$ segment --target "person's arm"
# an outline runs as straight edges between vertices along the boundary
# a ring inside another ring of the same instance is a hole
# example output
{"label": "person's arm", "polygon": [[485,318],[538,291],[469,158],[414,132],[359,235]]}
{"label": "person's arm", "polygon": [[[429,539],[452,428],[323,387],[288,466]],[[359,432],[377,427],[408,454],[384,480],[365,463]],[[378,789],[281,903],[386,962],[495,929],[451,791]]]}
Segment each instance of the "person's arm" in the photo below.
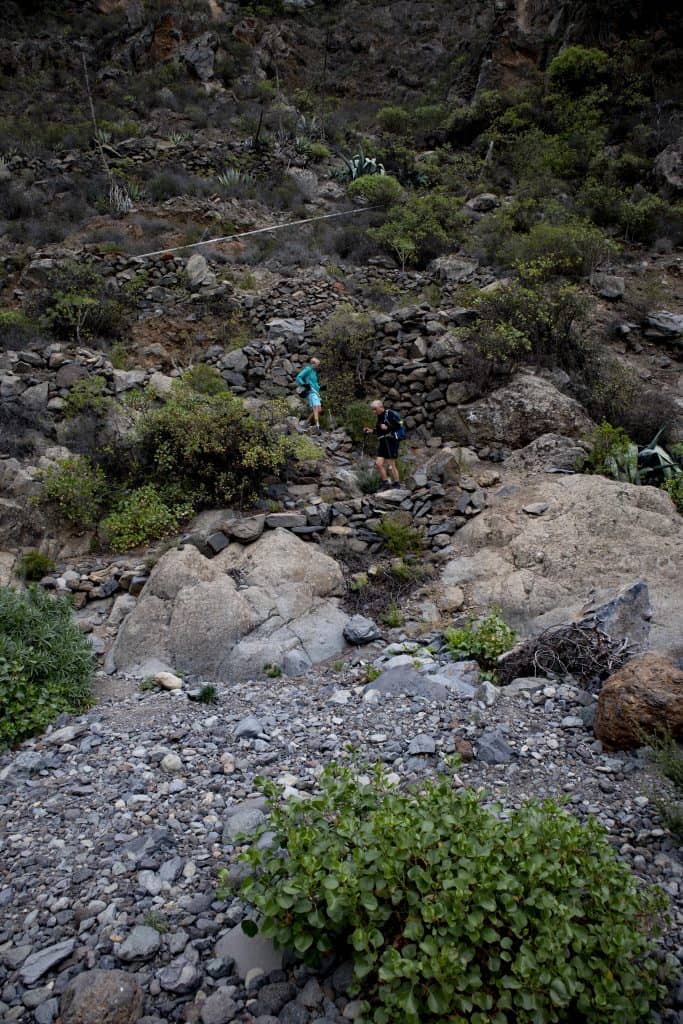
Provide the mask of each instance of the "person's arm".
{"label": "person's arm", "polygon": [[308,382],[308,378],[311,372],[311,366],[305,366],[299,373],[296,378],[296,385],[303,387],[307,386]]}

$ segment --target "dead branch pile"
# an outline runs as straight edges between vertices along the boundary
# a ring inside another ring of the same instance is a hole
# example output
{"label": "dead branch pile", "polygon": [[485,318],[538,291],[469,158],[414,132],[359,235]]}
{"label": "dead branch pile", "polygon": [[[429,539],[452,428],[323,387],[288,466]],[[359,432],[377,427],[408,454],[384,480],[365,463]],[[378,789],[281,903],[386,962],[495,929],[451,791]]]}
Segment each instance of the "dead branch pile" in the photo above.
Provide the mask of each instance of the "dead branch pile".
{"label": "dead branch pile", "polygon": [[497,673],[502,684],[509,683],[515,678],[527,676],[572,677],[582,688],[598,693],[604,680],[623,665],[637,651],[627,639],[613,639],[596,625],[582,621],[549,628],[537,636],[526,639],[500,658]]}

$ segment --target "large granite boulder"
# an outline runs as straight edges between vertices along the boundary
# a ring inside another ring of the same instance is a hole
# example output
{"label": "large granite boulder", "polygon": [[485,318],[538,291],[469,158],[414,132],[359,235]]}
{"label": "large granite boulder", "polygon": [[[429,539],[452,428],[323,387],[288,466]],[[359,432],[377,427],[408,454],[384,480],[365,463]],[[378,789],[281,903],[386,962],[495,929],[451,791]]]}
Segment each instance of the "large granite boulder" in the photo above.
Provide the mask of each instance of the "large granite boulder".
{"label": "large granite boulder", "polygon": [[[680,610],[683,605],[683,574],[680,569],[683,546],[683,521],[667,494],[656,488],[616,482],[597,475],[540,474],[530,477],[505,474],[505,485],[488,493],[489,507],[458,532],[458,554],[441,570],[444,585],[462,587],[471,603],[479,608],[498,603],[508,621],[522,633],[534,633],[580,617],[588,605],[595,605],[614,596],[614,592],[640,579],[647,583],[652,611],[649,643],[655,648],[679,657],[683,655]],[[539,509],[546,505],[545,511],[534,516],[523,509]]]}
{"label": "large granite boulder", "polygon": [[633,658],[606,681],[600,693],[594,723],[594,732],[606,748],[613,749],[628,749],[646,744],[649,734],[668,731],[676,738],[683,736],[683,669],[678,668],[671,660],[654,651]]}
{"label": "large granite boulder", "polygon": [[313,663],[340,653],[346,646],[343,632],[349,616],[338,606],[337,597],[343,593],[343,576],[336,561],[285,530],[275,529],[246,548],[233,543],[214,559],[205,558],[193,545],[167,552],[156,565],[135,608],[124,620],[111,653],[112,667],[140,676],[164,669],[221,681],[234,681],[261,676],[266,664],[293,665],[292,651]]}
{"label": "large granite boulder", "polygon": [[594,425],[580,404],[557,389],[553,383],[530,372],[524,371],[516,375],[508,384],[473,402],[455,407],[448,407],[437,415],[434,428],[440,436],[475,446],[489,444],[515,449],[522,447],[543,434],[554,433],[572,437],[579,437],[589,432]]}

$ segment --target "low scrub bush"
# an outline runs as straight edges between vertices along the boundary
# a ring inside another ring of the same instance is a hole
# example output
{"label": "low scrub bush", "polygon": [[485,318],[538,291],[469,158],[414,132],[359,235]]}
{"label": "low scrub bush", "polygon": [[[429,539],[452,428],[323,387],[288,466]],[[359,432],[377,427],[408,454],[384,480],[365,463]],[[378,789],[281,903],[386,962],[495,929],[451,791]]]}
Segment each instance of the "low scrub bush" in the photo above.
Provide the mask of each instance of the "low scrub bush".
{"label": "low scrub bush", "polygon": [[395,106],[384,106],[377,111],[377,122],[382,130],[390,134],[396,134],[400,135],[405,134],[410,130],[412,123],[412,113],[403,107]]}
{"label": "low scrub bush", "polygon": [[623,429],[604,421],[586,438],[591,449],[583,461],[582,468],[584,472],[600,474],[619,480],[636,483],[638,476],[638,449]]}
{"label": "low scrub bush", "polygon": [[683,471],[680,474],[667,480],[662,484],[662,488],[668,493],[675,505],[679,513],[683,514]]}
{"label": "low scrub bush", "polygon": [[360,199],[373,206],[387,207],[391,206],[399,200],[403,193],[403,189],[399,181],[391,175],[364,175],[351,182],[348,187],[348,195],[353,199]]}
{"label": "low scrub bush", "polygon": [[51,271],[45,288],[39,289],[30,296],[26,312],[39,321],[57,337],[80,342],[91,337],[113,338],[121,332],[136,309],[135,297],[121,290],[113,296],[106,286],[104,280],[94,267],[74,261],[65,261]]}
{"label": "low scrub bush", "polygon": [[450,653],[460,660],[471,657],[478,661],[481,667],[489,671],[495,671],[497,659],[514,645],[516,634],[505,622],[501,615],[496,609],[491,609],[484,618],[470,620],[465,626],[444,631],[444,636]]}
{"label": "low scrub bush", "polygon": [[108,399],[106,395],[106,381],[103,377],[96,375],[77,381],[72,387],[64,402],[64,415],[70,418],[81,415],[90,415],[98,418],[105,415],[108,405]]}
{"label": "low scrub bush", "polygon": [[41,479],[41,491],[37,500],[41,504],[47,505],[61,518],[81,529],[91,526],[97,521],[108,490],[105,474],[101,468],[92,464],[86,457],[76,456],[62,459],[42,472]]}
{"label": "low scrub bush", "polygon": [[182,520],[192,514],[194,508],[190,502],[167,503],[154,485],[148,484],[123,496],[115,509],[100,523],[100,534],[107,545],[118,551],[123,551],[167,537],[176,532]]}
{"label": "low scrub bush", "polygon": [[586,299],[573,284],[547,280],[547,267],[542,260],[532,264],[518,265],[519,278],[475,299],[474,305],[481,317],[475,326],[461,329],[458,333],[465,345],[463,360],[465,374],[475,392],[482,393],[509,377],[522,362],[542,366],[561,367],[571,373],[580,371],[586,364],[589,344],[582,330],[587,310]]}
{"label": "low scrub bush", "polygon": [[610,63],[608,55],[602,50],[580,46],[571,46],[566,48],[550,62],[547,73],[550,83],[557,88],[572,94],[580,94],[594,87],[608,78]]}
{"label": "low scrub bush", "polygon": [[17,568],[17,575],[24,580],[31,582],[35,582],[40,580],[55,568],[53,560],[46,555],[38,551],[33,550],[24,553],[19,560]]}
{"label": "low scrub bush", "polygon": [[34,586],[21,593],[6,587],[0,587],[0,748],[13,745],[41,731],[61,712],[77,713],[87,708],[91,701],[89,684],[94,665],[92,646],[73,622],[70,605],[64,601],[54,599],[38,587]]}
{"label": "low scrub bush", "polygon": [[585,221],[572,220],[565,223],[555,224],[544,222],[534,224],[526,234],[513,235],[504,247],[503,257],[510,266],[517,262],[543,261],[546,276],[561,275],[571,278],[577,278],[589,274],[606,260],[616,257],[619,251],[618,246],[597,227]]}
{"label": "low scrub bush", "polygon": [[417,554],[424,549],[424,536],[421,530],[404,521],[401,513],[393,513],[383,517],[377,528],[377,533],[391,553],[400,556],[411,554]]}
{"label": "low scrub bush", "polygon": [[376,417],[366,401],[355,401],[348,404],[344,411],[344,427],[354,443],[355,444],[361,444],[365,437],[364,432],[365,428],[374,428],[376,423]]}
{"label": "low scrub bush", "polygon": [[182,375],[182,382],[197,393],[208,395],[216,395],[220,394],[226,390],[226,385],[219,371],[215,368],[206,364],[199,363],[185,371]]}
{"label": "low scrub bush", "polygon": [[26,347],[38,337],[37,326],[19,310],[0,309],[0,349],[14,350]]}
{"label": "low scrub bush", "polygon": [[670,733],[649,737],[647,741],[651,747],[655,763],[660,773],[673,783],[673,797],[669,799],[658,795],[655,799],[655,805],[661,816],[664,823],[678,842],[683,841],[683,748]]}
{"label": "low scrub bush", "polygon": [[[360,1021],[370,1024],[445,1024],[550,1024],[571,1021],[580,1024],[635,1024],[646,1019],[663,994],[654,951],[665,900],[659,891],[641,886],[613,851],[602,828],[592,820],[584,825],[553,802],[529,802],[513,812],[486,806],[472,790],[455,791],[449,776],[427,780],[405,791],[396,789],[381,766],[360,779],[352,769],[331,765],[322,774],[317,796],[274,803],[277,787],[259,780],[273,801],[271,815],[244,856],[253,870],[241,888],[261,919],[242,923],[247,934],[259,933],[315,964],[333,952],[351,957],[354,973],[351,994],[361,997]],[[268,844],[257,841],[268,830]]]}
{"label": "low scrub bush", "polygon": [[350,305],[340,305],[329,318],[316,328],[315,335],[320,346],[321,376],[327,382],[326,405],[333,414],[343,415],[356,398],[364,394],[366,374],[371,356],[375,330],[372,319],[368,313],[355,311]]}

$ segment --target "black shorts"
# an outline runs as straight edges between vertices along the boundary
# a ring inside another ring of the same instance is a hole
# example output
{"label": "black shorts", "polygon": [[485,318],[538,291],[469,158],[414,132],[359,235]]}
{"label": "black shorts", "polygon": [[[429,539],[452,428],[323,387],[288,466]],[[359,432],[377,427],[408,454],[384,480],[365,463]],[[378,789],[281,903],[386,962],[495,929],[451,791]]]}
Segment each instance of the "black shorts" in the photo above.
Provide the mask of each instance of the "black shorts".
{"label": "black shorts", "polygon": [[379,438],[377,453],[377,456],[380,457],[393,460],[397,458],[399,449],[399,440],[392,436],[384,436]]}

